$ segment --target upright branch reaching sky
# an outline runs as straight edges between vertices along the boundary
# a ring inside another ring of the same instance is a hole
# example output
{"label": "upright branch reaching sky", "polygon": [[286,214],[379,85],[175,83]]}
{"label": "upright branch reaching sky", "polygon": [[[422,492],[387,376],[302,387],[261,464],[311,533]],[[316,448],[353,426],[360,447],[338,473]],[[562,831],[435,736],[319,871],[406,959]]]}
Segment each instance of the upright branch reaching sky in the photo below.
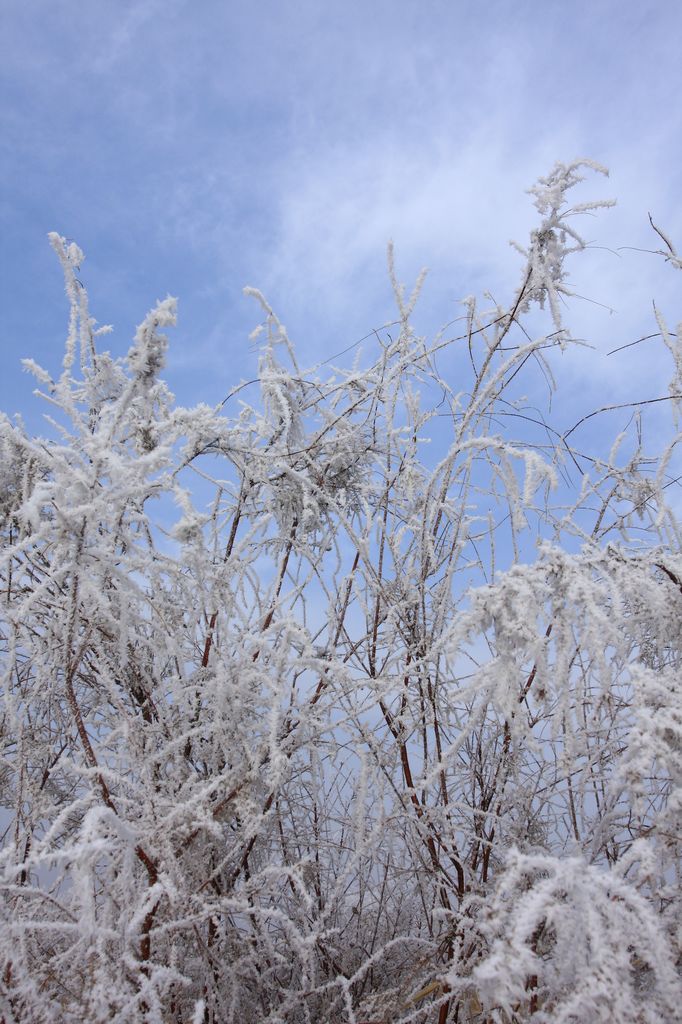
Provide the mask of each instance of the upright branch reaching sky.
{"label": "upright branch reaching sky", "polygon": [[[552,383],[571,335],[562,310],[571,258],[584,247],[575,220],[606,202],[569,206],[567,194],[595,164],[583,161],[556,167],[532,189],[539,215],[507,304],[468,298],[462,318],[431,341],[417,335],[411,320],[422,279],[407,299],[390,252],[389,271],[397,306],[396,322],[377,334],[377,357],[364,366],[300,369],[285,329],[260,292],[258,379],[236,386],[220,406],[177,407],[161,377],[177,304],[169,297],[147,314],[124,361],[104,353],[87,304],[79,247],[54,234],[71,312],[61,377],[28,363],[51,410],[47,437],[34,437],[4,416],[0,422],[0,741],[0,1022],[108,1022],[196,1024],[466,1022],[652,1024],[673,1019],[681,1000],[679,895],[682,822],[682,540],[677,519],[677,432],[650,451],[647,414],[679,402],[682,337],[656,313],[672,383],[657,395],[635,396],[617,438],[588,450],[578,423],[560,432],[522,396],[537,374]],[[665,246],[666,274],[680,270],[673,243],[658,229]]]}

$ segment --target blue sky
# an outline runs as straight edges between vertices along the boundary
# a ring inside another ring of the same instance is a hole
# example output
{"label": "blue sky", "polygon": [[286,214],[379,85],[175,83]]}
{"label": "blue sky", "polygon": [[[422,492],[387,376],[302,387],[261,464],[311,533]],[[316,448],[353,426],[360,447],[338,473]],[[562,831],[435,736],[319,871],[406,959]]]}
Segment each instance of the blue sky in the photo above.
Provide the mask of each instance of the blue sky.
{"label": "blue sky", "polygon": [[431,269],[417,323],[428,331],[457,315],[459,299],[490,287],[499,297],[513,293],[519,265],[508,239],[523,241],[535,221],[525,189],[556,160],[587,155],[611,168],[611,179],[591,181],[583,197],[616,196],[620,205],[582,228],[598,245],[575,264],[578,291],[616,311],[578,302],[574,311],[576,326],[596,343],[597,353],[567,356],[561,368],[579,410],[601,401],[664,394],[670,374],[662,350],[638,346],[618,362],[603,353],[650,330],[653,296],[674,324],[681,315],[680,276],[646,253],[608,251],[624,246],[656,248],[646,211],[682,245],[682,60],[682,5],[678,2],[473,2],[426,0],[237,3],[217,0],[5,0],[2,15],[0,158],[2,239],[0,407],[38,424],[40,410],[30,397],[34,382],[20,371],[20,357],[31,356],[55,373],[60,364],[67,312],[59,268],[45,238],[51,229],[77,240],[88,256],[82,272],[97,319],[116,328],[107,343],[117,355],[127,351],[134,328],[157,298],[174,293],[180,300],[180,324],[173,333],[168,379],[180,402],[217,402],[240,378],[253,376],[255,356],[247,337],[259,318],[255,305],[241,295],[244,284],[262,288],[287,326],[306,363],[325,358],[393,317],[385,264],[385,242],[395,239],[400,275],[409,281],[425,263]]}

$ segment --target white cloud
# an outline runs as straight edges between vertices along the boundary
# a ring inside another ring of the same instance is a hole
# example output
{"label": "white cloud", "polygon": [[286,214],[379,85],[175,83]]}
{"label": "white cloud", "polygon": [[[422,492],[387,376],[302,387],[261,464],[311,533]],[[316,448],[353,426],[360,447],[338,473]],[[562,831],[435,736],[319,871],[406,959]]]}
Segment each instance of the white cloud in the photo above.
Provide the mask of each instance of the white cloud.
{"label": "white cloud", "polygon": [[[681,241],[679,203],[682,114],[673,97],[682,76],[675,54],[681,19],[679,5],[644,4],[625,9],[613,0],[572,5],[492,2],[484,5],[376,0],[371,18],[361,2],[239,5],[181,0],[49,8],[27,0],[8,28],[6,75],[18,97],[4,119],[11,192],[23,218],[6,243],[12,248],[10,295],[31,279],[47,228],[74,234],[90,226],[86,244],[93,262],[131,261],[125,289],[111,267],[112,300],[131,306],[130,319],[142,314],[160,287],[179,292],[183,325],[202,324],[224,295],[219,325],[196,350],[205,366],[215,339],[215,361],[224,363],[225,322],[249,323],[250,314],[239,296],[242,284],[261,286],[311,356],[318,357],[355,339],[393,313],[384,262],[386,241],[394,239],[400,277],[410,281],[424,263],[432,267],[419,316],[429,329],[457,314],[457,299],[490,286],[502,300],[515,287],[518,261],[506,241],[525,238],[534,213],[522,191],[557,160],[587,155],[612,166],[613,176],[597,193],[617,196],[620,207],[585,227],[586,234],[607,246],[652,244],[645,213],[649,209]],[[672,274],[662,277],[655,262],[595,251],[576,261],[577,290],[618,310],[613,317],[586,303],[574,310],[579,330],[617,344],[631,340],[657,293],[674,319]],[[592,361],[595,375],[626,386],[633,362]],[[663,371],[640,348],[631,353],[647,386]],[[580,381],[587,365],[579,354],[561,370]]]}

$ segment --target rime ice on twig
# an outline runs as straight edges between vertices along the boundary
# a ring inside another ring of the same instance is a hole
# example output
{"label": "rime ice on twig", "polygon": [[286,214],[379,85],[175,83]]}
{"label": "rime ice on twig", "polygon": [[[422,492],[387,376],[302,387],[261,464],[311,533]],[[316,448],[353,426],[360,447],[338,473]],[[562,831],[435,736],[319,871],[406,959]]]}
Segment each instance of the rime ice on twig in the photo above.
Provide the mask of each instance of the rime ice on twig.
{"label": "rime ice on twig", "polygon": [[[5,827],[0,848],[0,1020],[137,1024],[288,1024],[455,1021],[652,1024],[672,1020],[679,1006],[679,884],[682,799],[680,664],[682,645],[682,541],[671,497],[677,434],[653,456],[644,448],[645,400],[629,428],[591,452],[581,431],[593,413],[562,433],[518,397],[537,367],[552,385],[551,347],[569,341],[558,306],[567,289],[564,259],[584,247],[569,218],[606,203],[566,207],[566,192],[580,181],[585,161],[558,166],[531,191],[542,223],[532,234],[520,285],[507,305],[467,299],[460,337],[419,338],[410,319],[424,276],[407,298],[388,253],[398,321],[377,336],[378,357],[347,369],[301,371],[286,331],[260,292],[259,378],[217,407],[178,408],[161,377],[176,301],[167,298],[146,315],[125,361],[102,352],[79,275],[83,255],[72,242],[50,236],[63,268],[71,315],[60,378],[28,362],[56,419],[45,440],[0,417],[0,789]],[[538,338],[523,319],[532,303],[548,302],[556,330]],[[679,345],[658,317],[680,392]]]}

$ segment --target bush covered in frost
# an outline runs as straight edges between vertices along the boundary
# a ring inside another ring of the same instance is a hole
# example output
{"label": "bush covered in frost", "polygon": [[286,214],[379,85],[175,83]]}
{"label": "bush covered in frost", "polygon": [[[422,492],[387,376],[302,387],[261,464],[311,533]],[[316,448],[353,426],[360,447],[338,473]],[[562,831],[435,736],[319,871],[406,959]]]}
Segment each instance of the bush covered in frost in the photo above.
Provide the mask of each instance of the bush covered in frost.
{"label": "bush covered in frost", "polygon": [[[50,239],[63,267],[72,315],[61,376],[30,365],[54,414],[48,438],[30,437],[19,424],[0,419],[0,661],[1,681],[0,1020],[5,1024],[116,1022],[248,1024],[511,1022],[652,1024],[673,1019],[680,1005],[679,880],[682,821],[682,554],[670,487],[678,435],[649,452],[636,421],[609,451],[585,452],[524,405],[520,388],[573,340],[562,320],[567,257],[583,248],[575,217],[604,203],[568,206],[567,194],[588,164],[559,165],[532,190],[539,217],[508,305],[467,300],[462,320],[428,341],[410,326],[419,287],[407,298],[389,260],[399,319],[378,335],[377,355],[365,367],[300,369],[286,333],[263,297],[257,387],[238,387],[220,407],[177,408],[161,377],[175,301],[162,301],[142,322],[126,360],[103,353],[77,272],[83,253],[57,235]],[[672,358],[670,404],[679,402],[682,341],[658,316],[658,330]],[[681,267],[672,244],[660,233],[669,273]],[[455,380],[437,371],[445,352],[459,363]]]}

